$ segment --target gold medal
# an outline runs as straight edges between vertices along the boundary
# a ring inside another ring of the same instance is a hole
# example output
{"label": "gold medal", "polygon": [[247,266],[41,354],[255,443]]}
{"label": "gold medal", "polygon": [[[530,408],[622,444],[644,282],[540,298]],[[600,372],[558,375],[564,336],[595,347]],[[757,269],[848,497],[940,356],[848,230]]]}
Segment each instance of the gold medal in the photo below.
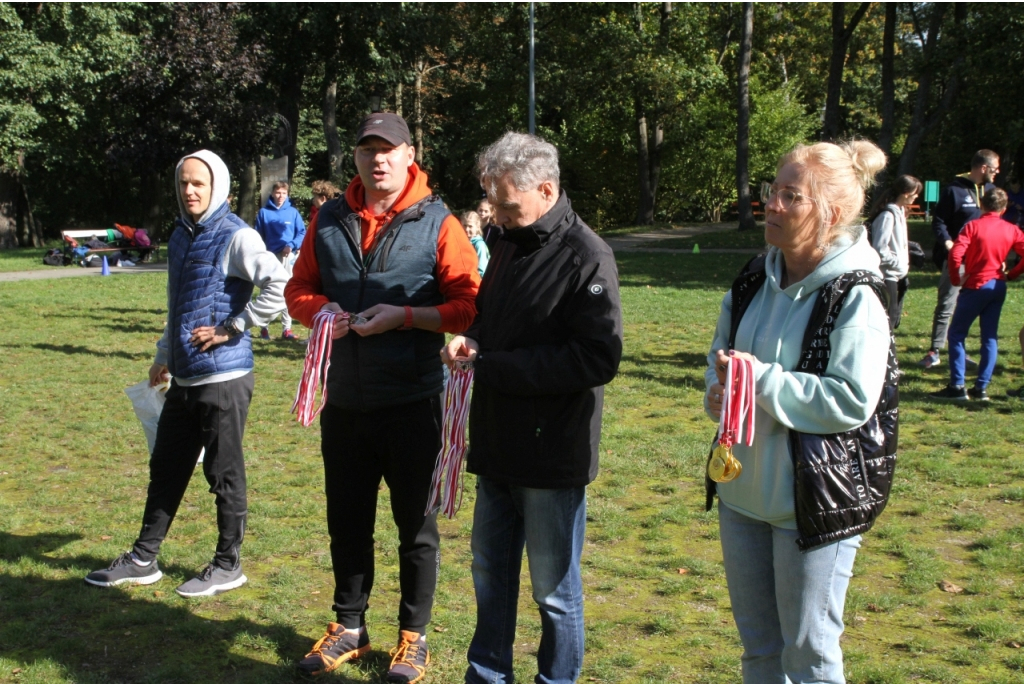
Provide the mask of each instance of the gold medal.
{"label": "gold medal", "polygon": [[715,482],[728,482],[739,476],[742,471],[742,465],[735,457],[730,448],[719,444],[713,451],[707,467],[708,476]]}

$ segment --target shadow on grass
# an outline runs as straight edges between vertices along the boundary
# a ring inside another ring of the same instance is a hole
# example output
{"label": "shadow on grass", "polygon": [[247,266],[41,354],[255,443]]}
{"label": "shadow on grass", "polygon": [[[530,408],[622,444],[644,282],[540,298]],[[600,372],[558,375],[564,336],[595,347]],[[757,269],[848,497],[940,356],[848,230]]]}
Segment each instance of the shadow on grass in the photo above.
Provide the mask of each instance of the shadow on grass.
{"label": "shadow on grass", "polygon": [[122,314],[131,314],[136,315],[141,314],[166,315],[168,311],[164,308],[147,308],[121,307],[99,306],[92,306],[89,311],[96,312],[110,312]]}
{"label": "shadow on grass", "polygon": [[[211,621],[191,613],[203,600],[179,600],[164,580],[154,586],[106,589],[87,586],[80,577],[53,579],[31,571],[41,565],[49,571],[70,571],[77,576],[82,568],[104,568],[110,561],[90,556],[56,557],[52,552],[81,538],[79,534],[42,533],[22,536],[0,531],[0,559],[6,567],[0,578],[0,655],[24,665],[26,677],[67,679],[73,682],[303,682],[293,665],[310,647],[310,637],[298,634],[293,627],[279,623],[260,624],[244,618]],[[387,669],[386,655],[370,656],[363,672],[368,680],[380,676]],[[328,682],[366,682],[335,674],[328,677]],[[252,658],[247,654],[262,654],[278,664]]]}
{"label": "shadow on grass", "polygon": [[745,254],[705,254],[701,255],[681,254],[621,253],[616,255],[621,287],[666,287],[673,288],[724,291],[728,289],[741,268],[752,256]]}
{"label": "shadow on grass", "polygon": [[280,339],[274,339],[267,341],[254,342],[253,351],[256,358],[265,356],[278,358],[290,361],[301,361],[305,359],[307,348],[304,342],[291,341]]}
{"label": "shadow on grass", "polygon": [[17,344],[10,344],[1,346],[8,348],[31,348],[46,351],[56,352],[68,355],[83,355],[99,357],[118,357],[134,361],[145,359],[148,355],[128,352],[121,350],[95,350],[84,346],[68,345],[58,345],[46,343],[36,343],[31,345]]}
{"label": "shadow on grass", "polygon": [[[634,379],[655,382],[671,388],[694,387],[703,387],[704,380],[703,373],[707,365],[707,360],[705,356],[698,353],[684,352],[678,352],[670,354],[645,354],[640,356],[628,355],[621,357],[625,365],[620,367],[619,376]],[[692,373],[668,376],[663,373],[646,369],[651,365],[658,365],[667,364]],[[631,369],[628,365],[635,365]]]}

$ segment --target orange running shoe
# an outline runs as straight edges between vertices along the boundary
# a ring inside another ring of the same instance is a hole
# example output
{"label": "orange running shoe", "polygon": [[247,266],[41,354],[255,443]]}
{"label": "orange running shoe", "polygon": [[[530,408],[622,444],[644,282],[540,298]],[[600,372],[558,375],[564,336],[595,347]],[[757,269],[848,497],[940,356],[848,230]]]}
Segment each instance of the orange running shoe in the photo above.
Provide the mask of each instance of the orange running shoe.
{"label": "orange running shoe", "polygon": [[300,670],[309,675],[317,675],[331,672],[343,663],[364,656],[371,648],[370,641],[365,626],[356,630],[347,630],[340,624],[330,621],[325,635],[315,643],[312,649],[297,665]]}
{"label": "orange running shoe", "polygon": [[418,683],[424,677],[426,669],[430,662],[430,658],[425,638],[422,634],[405,630],[400,630],[398,646],[390,652],[392,659],[387,676],[387,683]]}

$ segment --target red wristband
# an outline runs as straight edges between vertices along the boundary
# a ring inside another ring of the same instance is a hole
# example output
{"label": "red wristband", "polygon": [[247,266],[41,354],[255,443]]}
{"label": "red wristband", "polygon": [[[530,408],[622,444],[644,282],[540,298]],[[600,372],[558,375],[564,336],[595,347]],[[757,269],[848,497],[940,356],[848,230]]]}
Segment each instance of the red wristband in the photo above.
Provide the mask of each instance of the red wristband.
{"label": "red wristband", "polygon": [[405,317],[404,324],[401,330],[410,330],[413,326],[413,312],[411,306],[406,305],[404,308],[405,310]]}

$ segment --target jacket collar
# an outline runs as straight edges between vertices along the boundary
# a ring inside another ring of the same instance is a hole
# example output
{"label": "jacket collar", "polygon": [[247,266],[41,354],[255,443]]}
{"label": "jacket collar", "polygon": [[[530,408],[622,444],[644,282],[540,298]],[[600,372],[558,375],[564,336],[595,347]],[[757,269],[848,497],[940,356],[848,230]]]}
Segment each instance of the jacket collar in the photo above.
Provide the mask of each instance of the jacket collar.
{"label": "jacket collar", "polygon": [[212,225],[216,224],[221,219],[229,213],[230,209],[228,203],[223,203],[213,214],[206,217],[202,223],[196,224],[192,218],[184,216],[180,217],[180,221],[194,236]]}
{"label": "jacket collar", "polygon": [[568,197],[562,189],[554,206],[545,214],[533,224],[521,228],[505,229],[501,239],[510,241],[521,249],[530,252],[540,249],[553,239],[568,224],[572,211]]}

